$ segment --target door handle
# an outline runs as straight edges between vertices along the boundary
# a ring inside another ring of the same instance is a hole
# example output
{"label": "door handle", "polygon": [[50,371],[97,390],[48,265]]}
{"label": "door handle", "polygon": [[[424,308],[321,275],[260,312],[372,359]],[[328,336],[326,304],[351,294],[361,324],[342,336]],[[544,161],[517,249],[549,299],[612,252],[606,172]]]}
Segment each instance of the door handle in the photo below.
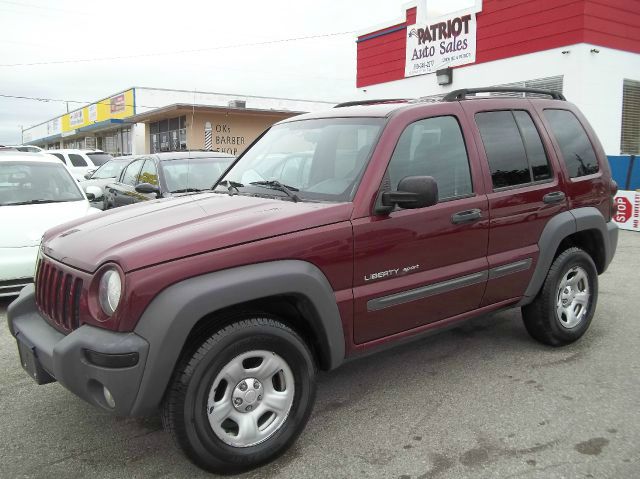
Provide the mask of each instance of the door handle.
{"label": "door handle", "polygon": [[453,214],[450,221],[454,224],[460,224],[475,221],[482,218],[482,213],[480,209],[470,209]]}
{"label": "door handle", "polygon": [[565,194],[561,191],[555,191],[547,194],[543,196],[543,202],[547,204],[553,204],[561,202],[565,200]]}

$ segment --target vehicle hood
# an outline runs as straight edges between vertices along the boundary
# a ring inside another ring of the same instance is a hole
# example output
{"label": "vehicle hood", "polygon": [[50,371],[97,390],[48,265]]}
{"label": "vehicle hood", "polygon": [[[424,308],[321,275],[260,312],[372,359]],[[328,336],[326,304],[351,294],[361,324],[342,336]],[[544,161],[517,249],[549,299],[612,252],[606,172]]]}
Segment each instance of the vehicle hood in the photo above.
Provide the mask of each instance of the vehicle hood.
{"label": "vehicle hood", "polygon": [[0,240],[0,247],[20,247],[37,246],[46,230],[57,225],[79,218],[98,211],[90,206],[86,200],[79,201],[28,205],[0,206],[0,223],[1,227]]}
{"label": "vehicle hood", "polygon": [[305,202],[294,202],[276,199],[209,193],[142,202],[134,205],[114,209],[83,221],[76,221],[48,231],[44,241],[46,254],[60,261],[85,271],[92,272],[106,262],[116,262],[125,272],[176,259],[306,229],[348,220],[352,209],[352,203],[333,204]]}

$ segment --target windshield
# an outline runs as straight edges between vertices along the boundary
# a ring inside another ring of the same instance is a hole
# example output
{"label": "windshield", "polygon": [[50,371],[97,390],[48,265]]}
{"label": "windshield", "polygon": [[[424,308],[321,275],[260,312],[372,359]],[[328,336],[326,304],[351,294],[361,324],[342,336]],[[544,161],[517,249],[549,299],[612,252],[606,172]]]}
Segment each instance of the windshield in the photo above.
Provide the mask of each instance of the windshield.
{"label": "windshield", "polygon": [[106,153],[87,153],[88,156],[92,162],[95,166],[99,166],[103,165],[113,158],[112,156]]}
{"label": "windshield", "polygon": [[164,175],[164,180],[168,191],[174,193],[193,191],[199,191],[209,189],[219,178],[235,158],[213,157],[212,158],[180,159],[164,161],[160,162]]}
{"label": "windshield", "polygon": [[120,173],[125,166],[130,162],[127,161],[109,161],[103,165],[95,171],[91,177],[91,179],[104,179],[115,178],[119,177]]}
{"label": "windshield", "polygon": [[84,199],[75,181],[69,174],[62,164],[51,163],[21,162],[0,162],[0,206],[58,202],[79,201]]}
{"label": "windshield", "polygon": [[282,189],[297,192],[298,199],[343,202],[352,199],[384,122],[383,118],[329,118],[298,121],[276,125],[245,153],[225,176],[217,189],[223,191],[232,186],[239,193],[279,196],[293,198]]}

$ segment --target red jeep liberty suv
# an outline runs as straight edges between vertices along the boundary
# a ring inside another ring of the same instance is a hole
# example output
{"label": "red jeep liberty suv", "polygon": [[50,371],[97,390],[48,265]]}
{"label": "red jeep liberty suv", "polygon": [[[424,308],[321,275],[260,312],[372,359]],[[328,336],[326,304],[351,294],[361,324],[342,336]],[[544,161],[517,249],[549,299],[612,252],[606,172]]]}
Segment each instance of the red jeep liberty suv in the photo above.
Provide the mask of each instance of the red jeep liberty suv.
{"label": "red jeep liberty suv", "polygon": [[558,92],[510,89],[528,96],[515,97],[478,95],[498,88],[453,91],[440,101],[388,100],[344,103],[329,111],[292,117],[269,128],[235,161],[211,191],[151,201],[64,224],[50,230],[43,236],[34,285],[25,287],[8,311],[8,325],[17,342],[22,367],[40,384],[56,381],[88,402],[119,415],[149,415],[161,410],[164,424],[188,457],[205,470],[230,473],[258,466],[282,454],[302,431],[313,409],[316,369],[331,370],[349,359],[485,313],[512,307],[521,307],[524,325],[534,339],[556,347],[578,340],[588,329],[596,308],[599,275],[607,269],[617,246],[617,228],[611,220],[616,189],[601,144],[582,114]]}

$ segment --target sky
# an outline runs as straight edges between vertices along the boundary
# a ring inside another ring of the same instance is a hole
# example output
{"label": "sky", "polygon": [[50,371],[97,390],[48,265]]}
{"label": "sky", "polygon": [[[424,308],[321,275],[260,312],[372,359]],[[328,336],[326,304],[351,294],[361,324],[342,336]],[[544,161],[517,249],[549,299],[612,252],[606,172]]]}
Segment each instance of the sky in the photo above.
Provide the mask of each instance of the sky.
{"label": "sky", "polygon": [[[0,94],[92,102],[132,86],[183,89],[316,100],[339,101],[353,99],[358,93],[355,87],[357,32],[382,24],[388,24],[403,16],[402,0],[342,0],[200,1],[182,0],[177,2],[117,0],[106,2],[27,0],[0,0]],[[20,143],[20,128],[40,123],[67,111],[64,103],[0,98],[0,144]],[[337,34],[320,38],[251,46],[227,47],[279,40],[329,34]],[[152,56],[91,61],[80,60],[152,54]],[[14,65],[30,63],[67,61],[72,62],[41,65]],[[190,54],[184,50],[208,49]],[[81,104],[70,103],[70,110]]]}

